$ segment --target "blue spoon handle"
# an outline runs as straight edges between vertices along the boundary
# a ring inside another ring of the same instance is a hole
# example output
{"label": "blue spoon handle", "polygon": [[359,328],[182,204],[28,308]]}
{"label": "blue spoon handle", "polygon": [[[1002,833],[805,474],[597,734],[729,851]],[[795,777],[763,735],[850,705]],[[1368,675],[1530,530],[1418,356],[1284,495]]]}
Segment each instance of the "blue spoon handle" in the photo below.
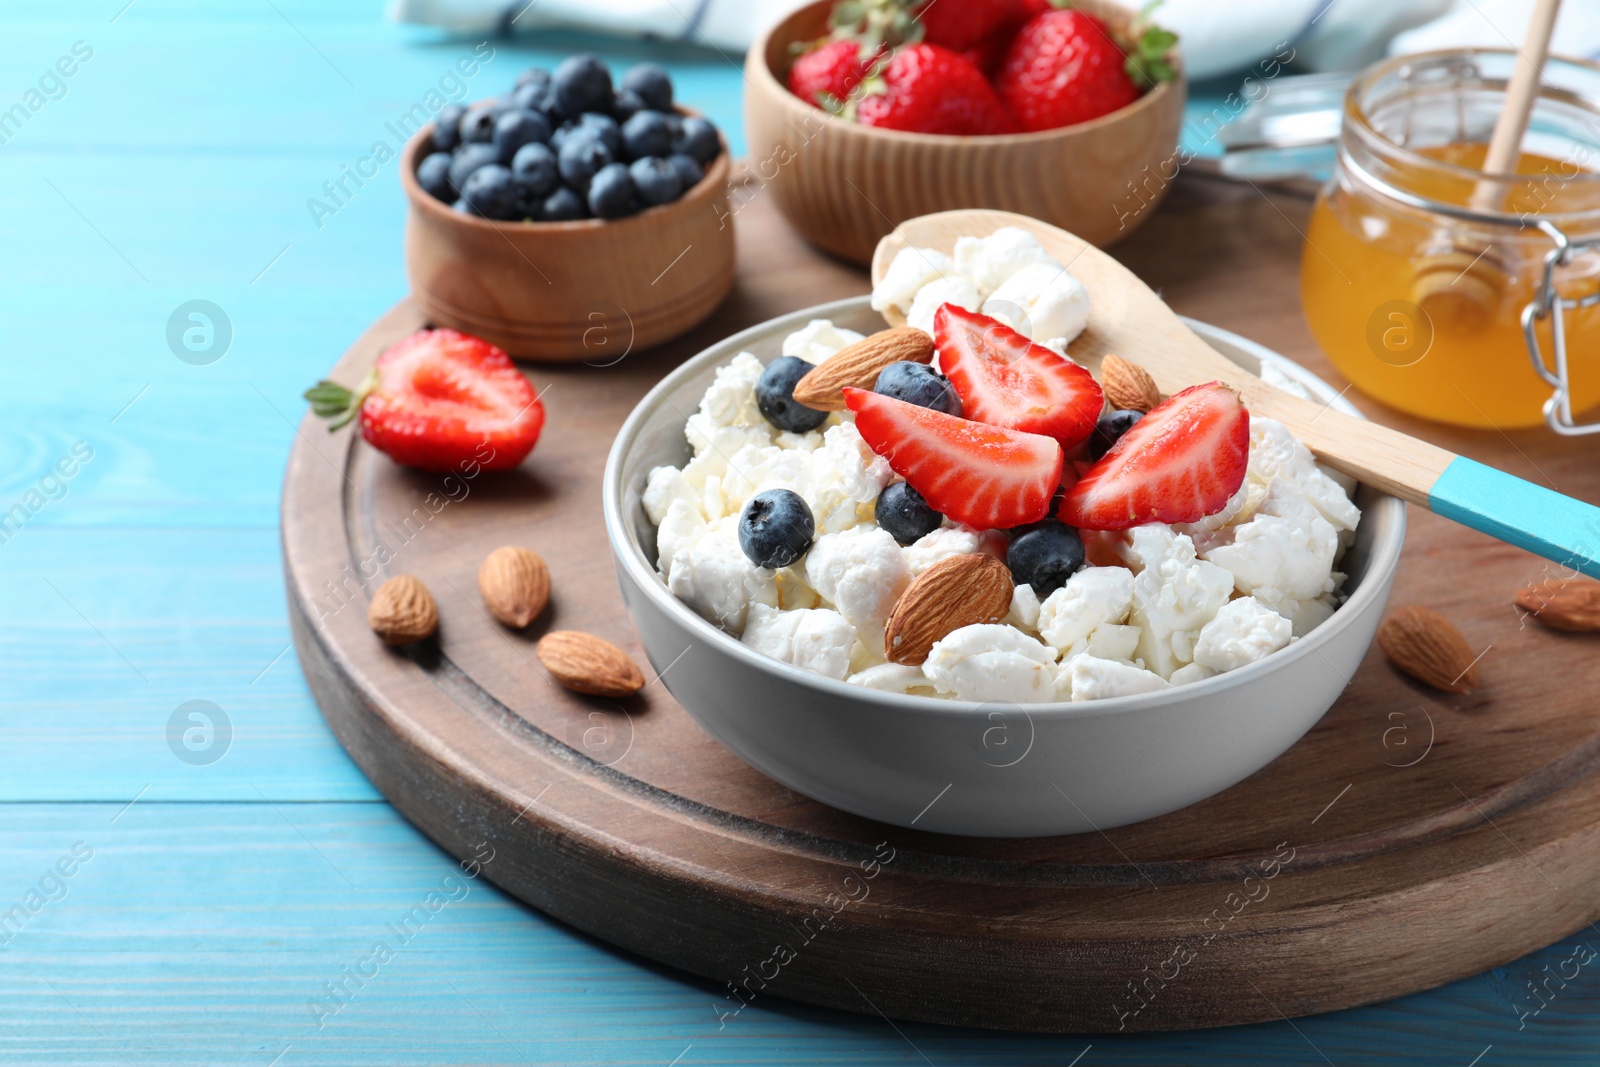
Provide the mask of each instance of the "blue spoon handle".
{"label": "blue spoon handle", "polygon": [[1429,507],[1433,512],[1595,578],[1600,578],[1600,509],[1463,457],[1456,457],[1445,469],[1429,490]]}

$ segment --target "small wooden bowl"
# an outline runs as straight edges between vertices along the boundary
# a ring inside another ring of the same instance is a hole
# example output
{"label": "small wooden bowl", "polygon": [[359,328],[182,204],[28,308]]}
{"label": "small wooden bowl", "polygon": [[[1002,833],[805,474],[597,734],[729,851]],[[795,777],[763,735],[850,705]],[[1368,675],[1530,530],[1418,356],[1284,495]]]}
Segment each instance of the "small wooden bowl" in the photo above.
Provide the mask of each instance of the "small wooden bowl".
{"label": "small wooden bowl", "polygon": [[623,219],[562,222],[499,222],[458,213],[423,190],[414,178],[417,165],[430,149],[431,124],[410,140],[402,156],[401,180],[409,205],[405,244],[406,263],[414,298],[432,323],[480,336],[522,360],[614,362],[627,354],[680,336],[707,318],[729,293],[734,279],[734,243],[728,199],[729,154],[725,143],[703,179],[679,200]]}
{"label": "small wooden bowl", "polygon": [[[1157,86],[1128,107],[1084,124],[1027,134],[975,137],[916,134],[861,126],[838,118],[793,96],[786,87],[791,43],[824,37],[831,0],[820,0],[790,14],[760,37],[747,53],[745,101],[746,131],[754,180],[788,219],[806,238],[827,251],[857,263],[869,263],[879,239],[907,218],[959,208],[994,208],[1026,215],[1060,226],[1100,247],[1116,242],[1146,220],[1178,172],[1177,144],[1186,93],[1179,56],[1174,52],[1179,78]],[[1081,0],[1078,6],[1115,26],[1127,25],[1134,13],[1105,0]]]}

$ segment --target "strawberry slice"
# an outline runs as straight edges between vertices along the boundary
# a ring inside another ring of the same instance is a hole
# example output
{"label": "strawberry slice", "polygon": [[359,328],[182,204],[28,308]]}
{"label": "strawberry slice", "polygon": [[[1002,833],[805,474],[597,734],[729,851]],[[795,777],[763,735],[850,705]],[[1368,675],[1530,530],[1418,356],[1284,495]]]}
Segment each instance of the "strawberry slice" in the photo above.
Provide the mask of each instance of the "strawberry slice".
{"label": "strawberry slice", "polygon": [[1151,409],[1068,491],[1058,514],[1070,526],[1092,530],[1120,530],[1151,522],[1191,522],[1220,511],[1244,482],[1249,450],[1249,414],[1236,390],[1217,381],[1184,389]]}
{"label": "strawberry slice", "polygon": [[474,336],[443,328],[416,332],[382,353],[360,388],[354,391],[326,379],[304,394],[317,415],[332,419],[330,431],[339,429],[359,414],[363,439],[399,463],[424,470],[501,470],[518,466],[534,446],[544,423],[544,407],[530,384],[504,351]]}
{"label": "strawberry slice", "polygon": [[941,369],[961,397],[965,417],[982,422],[1054,438],[1067,450],[1091,436],[1104,404],[1102,390],[1090,372],[991,317],[946,303],[934,314],[935,340]]}
{"label": "strawberry slice", "polygon": [[847,406],[856,414],[856,426],[866,443],[937,510],[953,520],[979,530],[1008,528],[1040,520],[1048,514],[1050,502],[1061,478],[1064,456],[1060,444],[1051,438],[971,421],[849,386],[843,390]]}

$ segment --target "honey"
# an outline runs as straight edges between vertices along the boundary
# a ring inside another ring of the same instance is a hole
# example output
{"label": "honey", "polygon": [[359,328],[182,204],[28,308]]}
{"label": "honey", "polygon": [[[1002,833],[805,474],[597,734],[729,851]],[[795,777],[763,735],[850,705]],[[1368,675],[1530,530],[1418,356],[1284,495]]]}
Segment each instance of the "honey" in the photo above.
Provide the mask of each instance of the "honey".
{"label": "honey", "polygon": [[[1481,170],[1512,59],[1510,52],[1462,50],[1386,60],[1360,75],[1347,94],[1336,170],[1317,200],[1305,232],[1301,274],[1303,307],[1311,331],[1330,360],[1360,391],[1395,408],[1441,422],[1501,430],[1542,425],[1555,388],[1534,367],[1525,335],[1524,316],[1543,288],[1547,259],[1564,239],[1574,247],[1552,275],[1556,293],[1566,301],[1596,300],[1594,307],[1563,305],[1567,384],[1570,412],[1581,414],[1600,405],[1600,251],[1584,245],[1600,236],[1600,112],[1573,103],[1600,85],[1600,66],[1551,58],[1515,175],[1489,179]],[[1544,314],[1531,319],[1547,371],[1554,374],[1552,319]]]}
{"label": "honey", "polygon": [[[1335,182],[1318,199],[1307,230],[1302,262],[1302,300],[1311,331],[1332,362],[1363,392],[1390,405],[1438,421],[1476,427],[1507,428],[1540,425],[1551,387],[1533,370],[1520,320],[1542,277],[1543,255],[1553,247],[1549,238],[1530,226],[1483,242],[1480,228],[1453,227],[1449,218],[1423,218]],[[1528,179],[1508,184],[1507,212],[1528,217],[1593,209],[1600,194],[1588,180],[1596,176],[1568,161],[1524,153],[1516,171]],[[1575,411],[1600,405],[1600,306],[1569,311],[1565,317]],[[1462,272],[1494,272],[1493,280],[1442,313],[1427,314],[1415,299],[1417,276],[1452,250]],[[1465,208],[1472,184],[1420,166],[1402,178],[1407,189],[1423,197]],[[1476,143],[1435,146],[1417,151],[1424,158],[1477,170],[1488,146]],[[1557,290],[1572,298],[1595,290],[1600,271],[1592,262],[1587,269],[1565,271]],[[1538,325],[1542,349],[1552,350],[1549,321]]]}

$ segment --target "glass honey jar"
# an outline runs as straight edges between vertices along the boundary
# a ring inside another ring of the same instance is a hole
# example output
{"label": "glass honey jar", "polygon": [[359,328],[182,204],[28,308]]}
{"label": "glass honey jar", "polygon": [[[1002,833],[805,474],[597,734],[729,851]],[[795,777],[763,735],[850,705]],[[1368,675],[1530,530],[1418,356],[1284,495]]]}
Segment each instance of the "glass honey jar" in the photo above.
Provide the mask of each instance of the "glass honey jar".
{"label": "glass honey jar", "polygon": [[1600,65],[1550,57],[1515,176],[1489,177],[1480,170],[1515,58],[1511,51],[1470,49],[1405,56],[1383,61],[1359,75],[1346,94],[1335,171],[1319,195],[1307,228],[1302,260],[1302,300],[1310,329],[1330,359],[1357,388],[1388,405],[1433,420],[1472,427],[1506,429],[1547,424],[1561,433],[1600,432],[1600,423],[1582,426],[1576,417],[1600,404]]}

